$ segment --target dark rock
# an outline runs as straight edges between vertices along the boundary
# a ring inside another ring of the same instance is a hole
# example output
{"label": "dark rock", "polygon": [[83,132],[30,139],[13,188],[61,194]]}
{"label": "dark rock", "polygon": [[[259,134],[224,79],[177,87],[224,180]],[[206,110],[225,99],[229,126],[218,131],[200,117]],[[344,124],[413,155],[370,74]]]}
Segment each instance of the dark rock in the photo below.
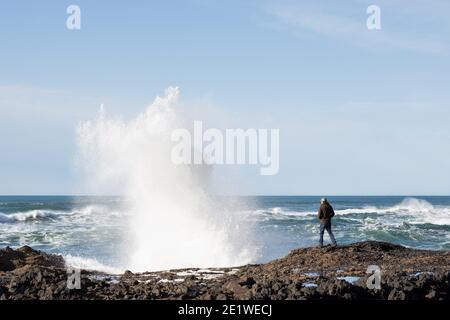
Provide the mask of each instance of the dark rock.
{"label": "dark rock", "polygon": [[231,280],[224,284],[224,288],[232,293],[235,299],[250,299],[251,295],[252,295],[250,290],[245,286],[241,285],[241,283],[237,280]]}
{"label": "dark rock", "polygon": [[433,290],[426,295],[425,296],[426,299],[434,299],[438,298],[438,293],[434,290]]}
{"label": "dark rock", "polygon": [[64,268],[65,264],[64,259],[59,255],[49,254],[36,250],[35,250],[27,246],[25,246],[14,250],[8,247],[0,250],[0,271],[10,271],[26,266],[34,265],[35,266],[49,267]]}
{"label": "dark rock", "polygon": [[245,279],[244,279],[240,282],[238,283],[242,286],[245,286],[249,288],[250,288],[257,282],[251,277],[245,277]]}
{"label": "dark rock", "polygon": [[[378,299],[401,300],[427,299],[429,300],[450,299],[450,256],[448,251],[431,251],[410,249],[387,243],[369,241],[333,248],[305,248],[294,250],[287,256],[262,265],[248,265],[237,268],[237,272],[229,273],[230,268],[214,269],[211,274],[218,270],[224,272],[219,276],[210,277],[208,272],[197,275],[189,275],[180,280],[179,273],[193,270],[173,270],[140,274],[127,271],[120,277],[92,271],[82,271],[81,290],[68,290],[67,285],[67,275],[62,258],[25,247],[16,250],[5,248],[0,250],[0,299],[200,299],[272,299],[276,300],[287,299],[309,300],[326,299],[360,300],[365,299]],[[367,288],[366,282],[367,278],[366,269],[370,264],[379,265],[382,271],[381,280],[381,289],[373,290]],[[336,276],[355,276],[361,278],[356,282],[350,283],[343,280],[338,280]],[[305,282],[317,284],[317,287],[304,287]]]}
{"label": "dark rock", "polygon": [[134,275],[130,270],[126,270],[122,276],[122,277],[127,278],[133,277]]}
{"label": "dark rock", "polygon": [[406,299],[406,295],[405,292],[399,289],[392,289],[392,290],[389,294],[388,298],[386,299],[391,300],[404,300]]}

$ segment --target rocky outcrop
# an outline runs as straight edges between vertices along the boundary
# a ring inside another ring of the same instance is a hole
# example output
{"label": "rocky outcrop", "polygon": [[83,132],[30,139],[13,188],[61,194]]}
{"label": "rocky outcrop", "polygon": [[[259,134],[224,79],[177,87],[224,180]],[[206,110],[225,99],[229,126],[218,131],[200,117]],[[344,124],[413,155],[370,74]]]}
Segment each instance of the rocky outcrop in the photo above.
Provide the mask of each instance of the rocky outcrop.
{"label": "rocky outcrop", "polygon": [[15,250],[8,247],[0,250],[0,271],[11,271],[24,266],[32,266],[51,267],[64,268],[65,264],[64,260],[60,255],[47,254],[43,252],[35,250],[28,246],[24,246]]}
{"label": "rocky outcrop", "polygon": [[[417,250],[382,242],[362,242],[340,247],[306,248],[294,250],[287,256],[265,264],[244,266],[235,268],[188,269],[156,272],[134,273],[128,271],[121,275],[114,275],[85,270],[81,272],[81,289],[68,289],[67,284],[68,277],[62,257],[34,250],[28,247],[23,247],[16,250],[8,248],[0,250],[0,299],[208,299],[288,299],[309,300],[326,299],[349,300],[376,299],[401,300],[450,300],[450,251],[437,251]],[[381,271],[381,285],[379,289],[369,289],[366,283],[369,276],[366,272],[368,265],[377,265]]]}

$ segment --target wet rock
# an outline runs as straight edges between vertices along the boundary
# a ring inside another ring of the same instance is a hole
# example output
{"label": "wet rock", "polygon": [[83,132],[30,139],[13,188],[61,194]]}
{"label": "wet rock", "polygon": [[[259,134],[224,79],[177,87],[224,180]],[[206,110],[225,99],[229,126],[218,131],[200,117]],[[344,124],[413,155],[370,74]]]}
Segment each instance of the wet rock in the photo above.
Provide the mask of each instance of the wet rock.
{"label": "wet rock", "polygon": [[406,299],[406,295],[405,292],[400,289],[392,289],[387,299],[390,300],[404,300]]}
{"label": "wet rock", "polygon": [[244,299],[249,299],[252,295],[250,290],[245,286],[241,285],[241,283],[237,280],[232,280],[225,283],[224,288],[229,291],[233,293],[234,298],[239,300]]}
{"label": "wet rock", "polygon": [[122,277],[125,278],[130,278],[134,276],[134,275],[130,270],[126,270],[123,274]]}
{"label": "wet rock", "polygon": [[32,249],[31,247],[25,246],[14,250],[8,247],[0,250],[0,271],[11,271],[25,266],[36,265],[34,266],[51,267],[64,268],[65,264],[64,260],[61,255],[47,254],[47,253]]}
{"label": "wet rock", "polygon": [[[71,290],[67,288],[67,275],[61,256],[51,255],[25,247],[16,250],[5,248],[0,250],[0,299],[196,299],[271,299],[275,300],[288,299],[308,300],[327,299],[361,300],[366,299],[387,299],[394,300],[417,299],[450,299],[450,256],[448,251],[437,251],[415,250],[392,244],[369,241],[335,248],[305,248],[294,250],[285,257],[265,264],[243,266],[235,269],[229,274],[230,268],[214,269],[205,272],[195,269],[140,273],[134,273],[127,271],[120,277],[92,271],[82,271],[81,290]],[[366,269],[369,264],[379,265],[382,271],[381,289],[377,290],[368,289],[366,283],[367,278]],[[354,282],[345,281],[346,277],[361,278]]]}
{"label": "wet rock", "polygon": [[245,277],[240,280],[243,280],[238,283],[242,286],[247,286],[245,287],[250,288],[257,282],[251,277]]}
{"label": "wet rock", "polygon": [[426,295],[425,296],[426,299],[428,299],[432,300],[438,298],[438,293],[434,290],[433,290]]}

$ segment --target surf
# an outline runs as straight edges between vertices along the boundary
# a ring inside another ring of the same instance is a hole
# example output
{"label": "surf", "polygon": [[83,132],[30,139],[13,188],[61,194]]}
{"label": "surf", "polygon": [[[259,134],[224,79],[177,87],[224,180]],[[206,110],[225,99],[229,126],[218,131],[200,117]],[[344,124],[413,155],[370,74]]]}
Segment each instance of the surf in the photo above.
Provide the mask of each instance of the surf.
{"label": "surf", "polygon": [[153,102],[145,111],[128,121],[110,117],[102,109],[97,119],[81,123],[77,129],[79,160],[86,173],[87,179],[94,184],[96,193],[101,193],[103,187],[116,186],[118,191],[128,199],[128,215],[124,248],[128,268],[134,271],[146,271],[190,267],[218,267],[240,265],[248,263],[254,259],[255,251],[251,244],[251,234],[240,216],[218,204],[209,196],[207,187],[210,176],[211,165],[203,171],[201,166],[177,165],[171,162],[171,152],[173,145],[170,134],[182,123],[175,110],[179,96],[179,87],[168,87],[163,97],[156,97]]}

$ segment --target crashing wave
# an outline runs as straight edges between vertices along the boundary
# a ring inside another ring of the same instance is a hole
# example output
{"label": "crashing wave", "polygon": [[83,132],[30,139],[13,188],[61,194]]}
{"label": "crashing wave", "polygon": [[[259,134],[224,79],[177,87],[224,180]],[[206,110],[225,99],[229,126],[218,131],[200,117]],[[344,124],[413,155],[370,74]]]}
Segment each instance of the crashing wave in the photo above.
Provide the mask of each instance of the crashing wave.
{"label": "crashing wave", "polygon": [[[405,218],[405,221],[411,224],[421,224],[450,225],[450,207],[442,206],[434,206],[426,200],[414,198],[406,198],[399,204],[389,207],[385,207],[379,208],[375,206],[366,206],[359,208],[352,208],[335,210],[336,216],[342,216],[363,214],[384,215],[392,215],[399,218]],[[283,217],[307,217],[316,216],[318,212],[312,211],[298,211],[288,210],[278,207],[274,207],[263,210],[256,210],[255,213],[259,215],[267,215],[274,219],[283,219]]]}
{"label": "crashing wave", "polygon": [[96,213],[104,212],[106,209],[100,206],[85,206],[87,207],[78,208],[68,211],[57,210],[43,209],[37,209],[6,214],[0,212],[0,223],[17,222],[22,222],[40,220],[54,219],[66,216],[80,215],[90,215]]}

